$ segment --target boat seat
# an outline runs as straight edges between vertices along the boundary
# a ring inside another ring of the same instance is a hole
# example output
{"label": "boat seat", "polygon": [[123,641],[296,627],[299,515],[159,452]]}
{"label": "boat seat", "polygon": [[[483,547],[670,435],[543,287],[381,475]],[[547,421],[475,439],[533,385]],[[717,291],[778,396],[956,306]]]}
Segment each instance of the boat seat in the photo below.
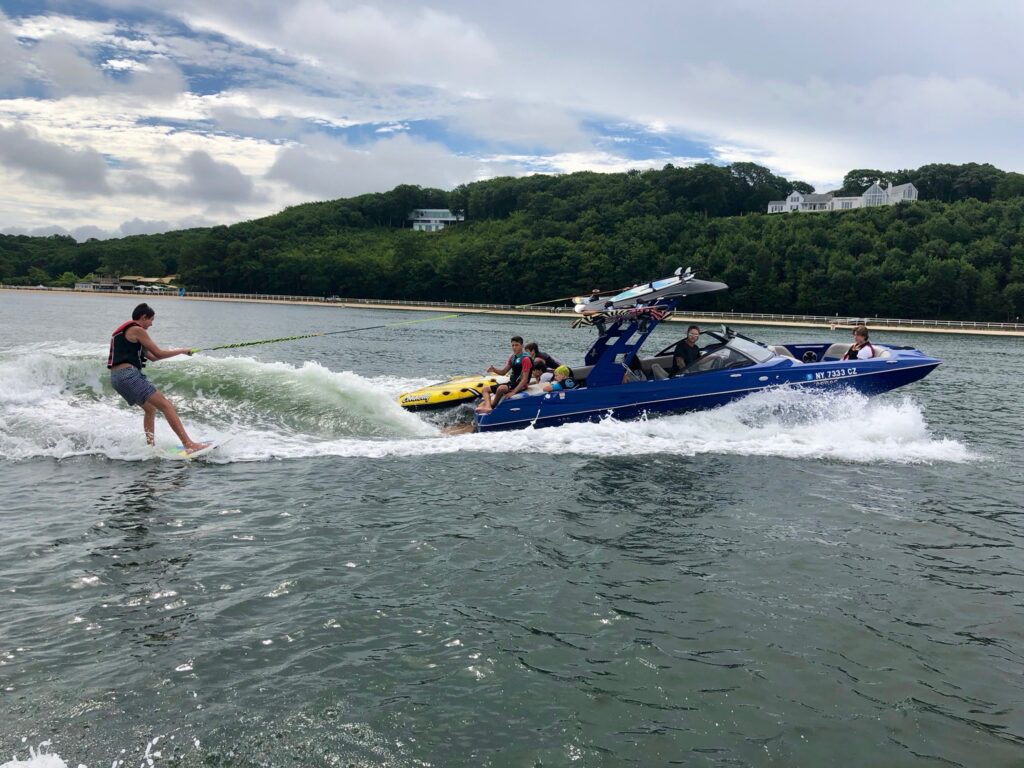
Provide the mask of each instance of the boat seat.
{"label": "boat seat", "polygon": [[650,367],[652,375],[655,380],[663,380],[669,378],[668,372],[657,362],[653,362]]}
{"label": "boat seat", "polygon": [[591,366],[584,366],[576,367],[570,366],[577,389],[578,388],[585,386],[587,377],[593,368],[592,364]]}
{"label": "boat seat", "polygon": [[640,364],[642,369],[649,378],[656,378],[655,373],[655,365],[666,371],[672,367],[673,360],[672,355],[663,355],[640,360]]}
{"label": "boat seat", "polygon": [[[849,351],[852,344],[848,343],[833,343],[826,351],[823,360],[841,360]],[[874,359],[878,359],[893,358],[892,352],[887,348],[877,345],[872,345],[874,350]]]}
{"label": "boat seat", "polygon": [[851,343],[833,343],[828,348],[822,357],[822,361],[833,360],[841,360],[847,353],[852,345]]}

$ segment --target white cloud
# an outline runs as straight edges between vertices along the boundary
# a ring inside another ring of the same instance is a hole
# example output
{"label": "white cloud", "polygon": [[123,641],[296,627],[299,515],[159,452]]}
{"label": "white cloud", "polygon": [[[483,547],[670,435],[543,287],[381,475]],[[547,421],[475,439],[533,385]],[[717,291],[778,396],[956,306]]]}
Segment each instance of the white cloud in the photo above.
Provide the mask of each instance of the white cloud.
{"label": "white cloud", "polygon": [[216,102],[212,102],[208,115],[219,129],[236,135],[269,140],[295,138],[305,129],[305,124],[294,117],[276,113],[268,115],[262,114],[259,109],[247,107],[235,107],[228,104],[221,106]]}
{"label": "white cloud", "polygon": [[203,217],[191,216],[174,221],[160,220],[145,220],[136,217],[111,228],[107,229],[92,225],[77,226],[70,230],[58,225],[49,225],[31,228],[14,226],[0,227],[0,233],[12,235],[47,236],[54,235],[69,235],[80,243],[92,239],[103,240],[138,235],[155,234],[177,229],[214,226],[217,222]]}
{"label": "white cloud", "polygon": [[171,227],[171,223],[164,220],[143,220],[136,217],[129,221],[123,222],[118,229],[116,235],[107,235],[110,236],[125,236],[149,234],[153,234],[168,231]]}
{"label": "white cloud", "polygon": [[433,187],[448,188],[489,175],[480,161],[456,156],[441,145],[414,140],[400,133],[392,138],[382,139],[366,147],[353,147],[342,141],[322,136],[308,135],[301,144],[293,144],[281,149],[278,158],[267,175],[269,179],[285,182],[301,192],[323,199],[351,196],[368,192],[386,191],[400,184],[414,184]]}
{"label": "white cloud", "polygon": [[86,225],[71,230],[70,234],[78,242],[84,242],[90,239],[106,239],[111,236],[109,232],[101,228],[94,225]]}
{"label": "white cloud", "polygon": [[380,127],[375,130],[376,133],[381,134],[394,133],[402,131],[410,131],[410,126],[406,123],[390,123]]}
{"label": "white cloud", "polygon": [[[1024,4],[993,0],[980,6],[907,0],[886,10],[886,23],[859,7],[832,7],[827,15],[808,16],[801,8],[725,0],[710,5],[658,2],[633,8],[572,0],[502,4],[444,0],[428,7],[406,0],[383,5],[347,0],[300,0],[288,6],[269,0],[175,0],[171,23],[161,22],[166,5],[150,0],[102,0],[116,20],[121,9],[144,10],[115,21],[88,19],[89,10],[0,20],[0,126],[23,126],[26,134],[9,134],[33,151],[21,158],[12,146],[0,147],[6,166],[16,172],[0,187],[0,224],[38,226],[57,220],[74,231],[91,225],[112,232],[131,219],[175,226],[193,216],[216,220],[262,215],[307,198],[359,194],[409,182],[444,187],[498,173],[640,168],[690,164],[698,158],[659,155],[681,137],[712,146],[719,161],[750,160],[823,188],[834,185],[853,167],[905,168],[932,162],[988,161],[1008,170],[1024,170],[1017,143],[1024,128],[1024,98],[1016,52],[1024,27]],[[381,140],[364,146],[330,138],[310,125],[336,131],[358,126]],[[81,168],[97,159],[107,164],[106,185],[87,192]],[[52,146],[75,163],[46,165],[40,146]],[[598,123],[627,126],[609,138],[586,126]],[[26,98],[39,90],[25,80],[52,84],[48,98]],[[194,34],[176,21],[182,20],[217,34]],[[415,138],[430,130],[437,143]],[[47,170],[26,173],[32,163]]]}
{"label": "white cloud", "polygon": [[[631,170],[641,170],[662,169],[667,163],[679,167],[686,167],[702,162],[706,162],[706,158],[670,156],[647,159],[629,159],[611,153],[594,150],[585,152],[567,152],[550,155],[517,155],[513,154],[493,155],[488,158],[489,162],[503,165],[507,168],[518,168],[518,175],[531,172],[550,173],[571,173],[581,171],[592,171],[610,173],[619,173]],[[488,175],[500,175],[496,172]]]}
{"label": "white cloud", "polygon": [[526,103],[510,99],[475,99],[451,113],[451,122],[455,130],[462,130],[473,136],[487,140],[524,147],[560,150],[571,148],[581,148],[589,144],[590,138],[581,128],[579,121],[566,111],[548,104]]}
{"label": "white cloud", "polygon": [[90,195],[109,191],[107,180],[107,167],[102,155],[92,149],[79,149],[43,139],[31,129],[18,126],[5,127],[0,123],[0,163],[14,171],[19,171],[28,176],[41,178],[47,185],[54,186],[71,195]]}
{"label": "white cloud", "polygon": [[10,23],[19,38],[42,40],[54,37],[71,38],[86,42],[93,42],[114,36],[116,32],[116,25],[108,22],[90,20],[64,15],[38,15],[14,20]]}
{"label": "white cloud", "polygon": [[254,197],[254,186],[252,180],[231,163],[216,161],[205,151],[193,151],[182,160],[181,169],[187,178],[186,182],[175,190],[176,194],[186,199],[199,200],[222,206],[250,202]]}
{"label": "white cloud", "polygon": [[[761,82],[730,76],[729,86],[734,98],[731,106],[712,116],[706,111],[689,127],[708,136],[720,136],[719,157],[726,161],[746,159],[765,164],[790,177],[802,178],[819,187],[836,185],[847,171],[855,167],[912,168],[931,162],[992,162],[1008,171],[1021,167],[1012,139],[1024,126],[1024,96],[973,78],[953,78],[896,76],[876,79],[865,84],[837,85],[818,80],[799,87],[793,84]],[[713,96],[693,89],[693,102],[707,111]],[[780,107],[781,103],[804,117],[798,125]],[[704,80],[724,81],[720,74]]]}
{"label": "white cloud", "polygon": [[146,65],[142,62],[131,59],[108,59],[101,64],[102,68],[115,71],[130,71],[134,70],[145,69]]}
{"label": "white cloud", "polygon": [[302,0],[286,5],[264,2],[255,13],[252,3],[235,1],[214,4],[190,2],[179,5],[181,17],[191,26],[210,30],[272,50],[283,51],[330,68],[340,74],[372,82],[400,82],[449,87],[485,80],[487,72],[498,63],[497,51],[480,28],[453,14],[416,6],[394,6],[386,10],[370,5],[326,2],[322,0]]}
{"label": "white cloud", "polygon": [[[25,172],[5,175],[5,183],[0,186],[0,227],[39,226],[55,221],[70,229],[91,225],[116,234],[121,221],[136,219],[171,222],[173,228],[195,221],[222,223],[261,216],[307,199],[279,184],[255,184],[274,163],[278,147],[260,139],[171,129],[159,123],[167,119],[192,120],[203,118],[207,102],[198,97],[183,97],[161,106],[121,94],[87,98],[0,100],[0,142],[1,164]],[[82,189],[81,158],[91,158],[94,165],[105,164],[106,188],[94,184],[85,188],[94,192],[88,203],[78,205],[69,192],[54,195],[54,189]],[[211,159],[212,186],[205,185],[202,164],[184,162],[193,152],[201,152]],[[41,143],[22,153],[25,137],[17,134],[14,124],[38,126],[30,137]],[[33,168],[46,161],[53,165],[47,171],[27,172],[30,161]],[[149,118],[150,124],[139,124],[138,118]],[[79,162],[67,162],[68,153]]]}
{"label": "white cloud", "polygon": [[[13,24],[0,17],[0,64],[8,60],[4,70],[26,74],[45,83],[54,96],[77,96],[124,92],[138,98],[162,100],[172,98],[184,90],[185,80],[180,71],[161,51],[166,47],[146,39],[131,38],[118,34],[116,24],[51,15],[26,18]],[[126,55],[93,61],[96,49],[101,45],[123,50]],[[17,36],[35,42],[32,46],[20,47],[15,40],[12,48],[9,26]],[[113,78],[106,73],[131,72],[127,80]]]}
{"label": "white cloud", "polygon": [[162,58],[156,58],[144,65],[134,68],[124,89],[126,93],[133,97],[157,101],[171,101],[183,93],[187,87],[185,79],[179,68],[174,63]]}
{"label": "white cloud", "polygon": [[0,10],[0,89],[19,87],[24,77],[24,55],[16,38],[10,29],[8,20]]}
{"label": "white cloud", "polygon": [[201,216],[192,215],[179,218],[172,222],[164,220],[144,220],[137,217],[123,222],[113,231],[108,233],[105,237],[117,237],[146,234],[155,234],[174,229],[183,229],[213,226],[221,222]]}
{"label": "white cloud", "polygon": [[41,70],[43,76],[56,95],[88,95],[100,93],[106,89],[107,85],[104,75],[87,59],[82,55],[71,39],[63,36],[48,36],[37,44],[32,51],[32,58]]}

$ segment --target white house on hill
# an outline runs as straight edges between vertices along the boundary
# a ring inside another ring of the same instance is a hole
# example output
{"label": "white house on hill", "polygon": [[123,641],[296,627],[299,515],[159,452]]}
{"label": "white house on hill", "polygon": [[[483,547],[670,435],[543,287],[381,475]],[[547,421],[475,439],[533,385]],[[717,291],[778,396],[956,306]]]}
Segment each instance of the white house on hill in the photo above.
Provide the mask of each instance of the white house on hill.
{"label": "white house on hill", "polygon": [[408,217],[412,224],[412,228],[417,231],[438,231],[444,228],[445,225],[464,220],[463,216],[454,214],[448,209],[415,209]]}
{"label": "white house on hill", "polygon": [[831,192],[823,194],[803,194],[794,190],[785,200],[769,202],[767,213],[838,211],[882,205],[893,205],[902,201],[915,202],[918,198],[918,191],[912,182],[896,186],[890,184],[883,189],[876,181],[861,196],[849,197],[837,197]]}

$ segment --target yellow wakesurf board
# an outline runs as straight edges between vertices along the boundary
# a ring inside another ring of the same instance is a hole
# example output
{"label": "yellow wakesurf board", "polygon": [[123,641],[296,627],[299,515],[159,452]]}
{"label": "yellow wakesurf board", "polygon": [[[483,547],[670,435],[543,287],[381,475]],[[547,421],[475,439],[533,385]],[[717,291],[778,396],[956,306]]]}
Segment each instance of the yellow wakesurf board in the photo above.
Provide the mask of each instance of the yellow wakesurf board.
{"label": "yellow wakesurf board", "polygon": [[482,388],[508,382],[507,376],[477,375],[475,376],[461,376],[399,395],[398,400],[400,405],[408,410],[430,410],[447,408],[471,402],[477,399]]}

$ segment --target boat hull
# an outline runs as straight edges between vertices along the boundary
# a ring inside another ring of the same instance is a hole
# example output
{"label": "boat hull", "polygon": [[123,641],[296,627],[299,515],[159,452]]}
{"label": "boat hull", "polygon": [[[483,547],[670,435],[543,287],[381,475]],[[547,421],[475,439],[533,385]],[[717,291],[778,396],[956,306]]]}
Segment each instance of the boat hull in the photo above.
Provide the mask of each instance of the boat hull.
{"label": "boat hull", "polygon": [[766,363],[731,370],[715,371],[660,380],[652,380],[528,396],[504,401],[491,413],[476,415],[477,431],[507,430],[528,427],[547,427],[576,422],[597,421],[610,417],[622,420],[636,419],[652,414],[704,410],[721,406],[759,391],[784,386],[807,388],[848,388],[869,395],[876,395],[923,379],[941,362],[912,350],[887,360],[835,361],[805,364],[784,358],[776,358]]}

